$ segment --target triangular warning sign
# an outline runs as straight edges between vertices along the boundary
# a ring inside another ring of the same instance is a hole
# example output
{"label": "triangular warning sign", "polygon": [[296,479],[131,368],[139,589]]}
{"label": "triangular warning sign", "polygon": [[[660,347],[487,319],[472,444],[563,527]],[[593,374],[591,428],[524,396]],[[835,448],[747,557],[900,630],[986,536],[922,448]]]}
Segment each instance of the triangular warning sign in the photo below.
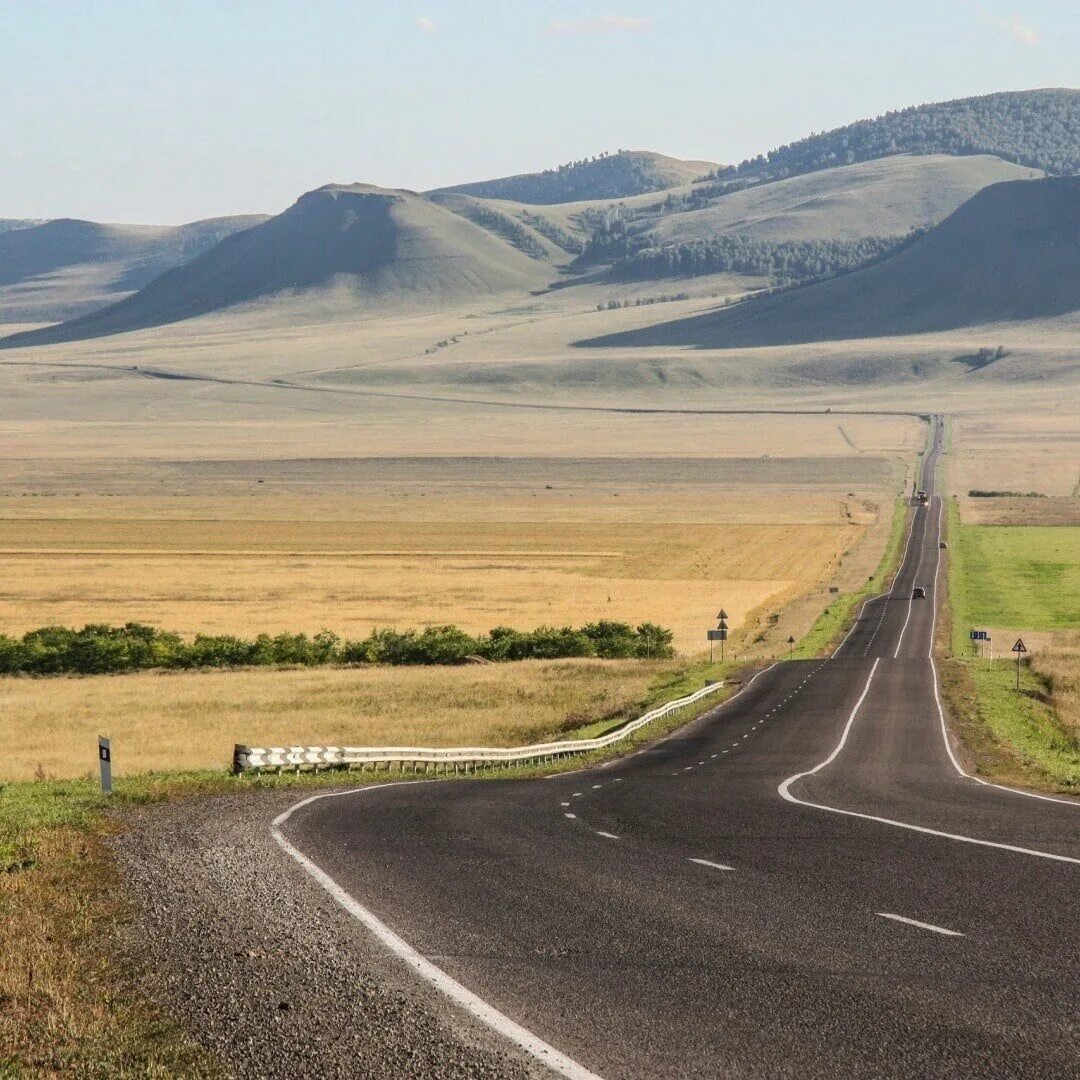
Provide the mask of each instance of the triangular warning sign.
{"label": "triangular warning sign", "polygon": [[1018,639],[1011,651],[1018,653],[1025,653],[1028,651],[1022,639]]}

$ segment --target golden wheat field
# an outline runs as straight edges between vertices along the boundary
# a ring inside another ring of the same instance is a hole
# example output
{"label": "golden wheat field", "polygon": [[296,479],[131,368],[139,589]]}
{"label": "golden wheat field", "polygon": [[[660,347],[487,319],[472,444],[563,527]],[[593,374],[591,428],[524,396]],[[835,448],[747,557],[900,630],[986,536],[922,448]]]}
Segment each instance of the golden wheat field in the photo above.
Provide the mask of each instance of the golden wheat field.
{"label": "golden wheat field", "polygon": [[658,622],[674,630],[679,652],[698,653],[718,607],[727,609],[733,629],[761,604],[778,605],[831,575],[842,556],[857,543],[876,511],[854,501],[845,511],[834,505],[831,521],[770,523],[589,521],[369,520],[359,505],[352,521],[61,517],[0,519],[0,623],[9,634],[46,624],[141,621],[187,634],[202,632],[249,634],[328,629],[345,636],[364,636],[376,627],[406,628],[454,622],[472,633],[507,624],[518,628],[585,623],[601,618]]}
{"label": "golden wheat field", "polygon": [[606,718],[628,717],[657,678],[676,669],[675,662],[567,660],[443,668],[370,668],[164,673],[150,672],[108,677],[0,680],[0,739],[8,747],[1,775],[6,780],[79,776],[96,769],[97,735],[111,737],[116,774],[156,770],[215,768],[228,765],[236,741],[256,745],[328,744],[333,745],[513,745],[535,741]]}

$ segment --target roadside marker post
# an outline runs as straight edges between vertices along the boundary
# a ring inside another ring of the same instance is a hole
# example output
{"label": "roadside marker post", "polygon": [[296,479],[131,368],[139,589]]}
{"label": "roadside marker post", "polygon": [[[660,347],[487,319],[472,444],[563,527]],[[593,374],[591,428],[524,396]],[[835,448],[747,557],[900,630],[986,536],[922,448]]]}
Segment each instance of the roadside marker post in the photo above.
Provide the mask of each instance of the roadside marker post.
{"label": "roadside marker post", "polygon": [[795,643],[795,640],[793,636],[789,636],[788,642],[789,648],[789,659],[791,659],[793,654],[793,647]]}
{"label": "roadside marker post", "polygon": [[1011,651],[1016,654],[1017,661],[1016,674],[1016,690],[1019,691],[1020,687],[1020,678],[1021,656],[1028,651],[1022,640],[1018,639]]}
{"label": "roadside marker post", "polygon": [[110,739],[103,737],[98,738],[98,751],[102,792],[107,795],[112,793],[111,756]]}

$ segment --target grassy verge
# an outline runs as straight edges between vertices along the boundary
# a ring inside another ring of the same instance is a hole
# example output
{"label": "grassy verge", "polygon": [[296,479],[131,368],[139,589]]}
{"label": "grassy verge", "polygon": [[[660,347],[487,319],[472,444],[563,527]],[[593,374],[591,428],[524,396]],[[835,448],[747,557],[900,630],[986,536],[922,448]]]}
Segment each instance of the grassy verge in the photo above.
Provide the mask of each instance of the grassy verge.
{"label": "grassy verge", "polygon": [[880,562],[875,572],[861,588],[837,597],[816,621],[807,634],[795,647],[792,654],[795,659],[810,659],[830,652],[856,616],[859,606],[869,597],[884,591],[887,583],[899,564],[905,539],[906,499],[899,498],[895,501],[890,535]]}
{"label": "grassy verge", "polygon": [[1016,668],[1006,641],[999,641],[995,663],[977,657],[967,634],[972,627],[1009,628],[1010,634],[1026,630],[1055,630],[1062,622],[1064,609],[1078,610],[1077,565],[1069,553],[1077,538],[1066,535],[1070,530],[1030,527],[964,526],[954,502],[949,508],[949,606],[946,621],[949,654],[940,664],[942,687],[955,728],[978,774],[998,782],[1065,794],[1080,795],[1080,730],[1067,719],[1075,683],[1054,665],[1052,648],[1036,664],[1022,663],[1019,692],[1016,688]]}

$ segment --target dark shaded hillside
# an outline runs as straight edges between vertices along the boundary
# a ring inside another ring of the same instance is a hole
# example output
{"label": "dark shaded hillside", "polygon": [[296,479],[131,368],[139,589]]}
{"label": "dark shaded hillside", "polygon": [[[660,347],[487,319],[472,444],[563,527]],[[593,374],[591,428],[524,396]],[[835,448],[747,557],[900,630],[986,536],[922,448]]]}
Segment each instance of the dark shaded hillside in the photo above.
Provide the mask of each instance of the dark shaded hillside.
{"label": "dark shaded hillside", "polygon": [[336,303],[349,310],[368,302],[392,304],[399,302],[436,306],[444,301],[512,290],[523,292],[546,283],[547,270],[479,227],[413,193],[358,185],[329,185],[304,195],[285,212],[255,227],[233,235],[189,263],[162,275],[131,297],[105,309],[61,325],[5,338],[0,343],[4,347],[71,341],[166,324],[235,306],[313,290],[337,290]]}
{"label": "dark shaded hillside", "polygon": [[713,162],[683,161],[647,151],[620,151],[615,154],[602,154],[597,157],[569,163],[544,171],[441,188],[432,193],[458,193],[481,198],[509,200],[529,204],[551,204],[590,200],[620,198],[660,191],[689,183],[715,167]]}
{"label": "dark shaded hillside", "polygon": [[1080,171],[1080,91],[1071,89],[1047,89],[1018,92],[1007,92],[907,108],[808,137],[745,162],[719,174],[776,177],[791,176],[901,153],[970,155],[991,154],[1017,164],[1064,176]]}
{"label": "dark shaded hillside", "polygon": [[756,299],[706,315],[577,343],[583,346],[608,347],[690,345],[706,348],[746,347],[922,333],[997,322],[1052,317],[1080,310],[1080,177],[998,183],[978,193],[951,216],[898,254],[870,267],[820,283]]}

